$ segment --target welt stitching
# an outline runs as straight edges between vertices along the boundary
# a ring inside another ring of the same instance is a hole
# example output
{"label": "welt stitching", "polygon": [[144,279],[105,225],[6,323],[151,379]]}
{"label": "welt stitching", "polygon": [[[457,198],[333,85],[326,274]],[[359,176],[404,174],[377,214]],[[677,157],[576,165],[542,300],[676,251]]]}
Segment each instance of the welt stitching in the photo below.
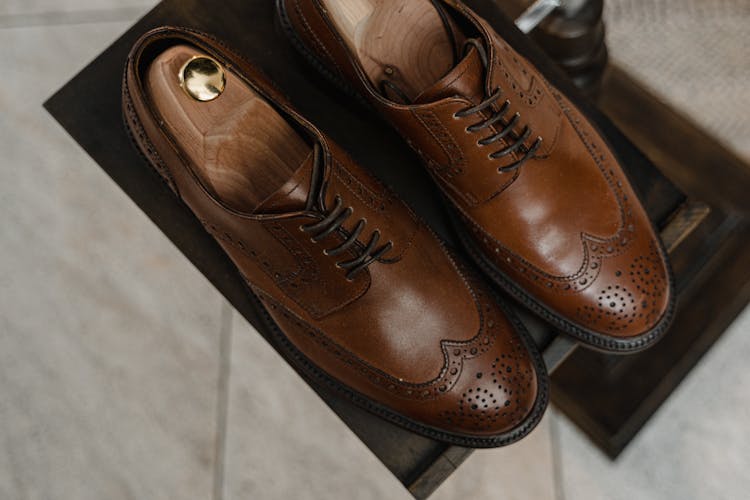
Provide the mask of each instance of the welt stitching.
{"label": "welt stitching", "polygon": [[[539,93],[534,91],[539,84],[536,75],[532,74],[530,83],[528,89],[524,90],[518,80],[507,67],[499,57],[497,61],[498,66],[503,68],[503,73],[511,82],[511,88],[521,101],[527,102],[527,97],[521,96],[521,92],[527,94],[528,98],[532,100],[533,104],[529,104],[534,108],[539,101]],[[496,41],[496,45],[500,45],[503,51],[508,53],[517,67],[525,75],[530,75],[522,62],[518,59],[519,55],[508,45],[502,41]]]}
{"label": "welt stitching", "polygon": [[[324,313],[313,301],[305,300],[301,292],[290,287],[291,280],[278,281],[272,276],[277,284],[284,292],[289,297],[302,308],[310,312],[315,316],[320,316]],[[291,255],[295,256],[295,252],[290,248],[289,244],[281,239],[272,231],[267,228],[266,224],[262,224],[263,229],[267,232],[288,251]],[[314,262],[311,255],[303,248],[300,249],[308,256],[308,265],[312,266]],[[316,265],[313,269],[313,278],[317,278],[320,274]],[[279,226],[287,235],[291,238],[287,231]],[[299,264],[301,270],[302,264]]]}
{"label": "welt stitching", "polygon": [[[443,151],[448,159],[448,168],[436,169],[441,175],[445,175],[449,179],[462,172],[466,162],[463,152],[449,132],[444,126],[440,126],[440,121],[437,115],[434,111],[424,110],[420,111],[414,110],[412,112],[423,126],[424,126]],[[450,141],[454,151],[458,152],[459,155],[457,159],[454,154],[446,148],[445,141]],[[440,132],[442,132],[442,136],[437,133],[437,127],[440,127]],[[430,118],[429,122],[425,118]],[[449,172],[444,174],[445,170]]]}
{"label": "welt stitching", "polygon": [[[392,203],[391,198],[377,193],[365,185],[355,176],[348,171],[338,159],[334,159],[334,174],[341,182],[351,194],[361,201],[365,205],[378,212],[383,212],[384,205]],[[359,189],[357,190],[352,189],[347,180],[351,180],[351,183],[355,183]],[[365,192],[367,195],[365,198]]]}
{"label": "welt stitching", "polygon": [[344,74],[339,66],[337,62],[328,49],[322,42],[310,25],[301,8],[299,0],[295,0],[294,4],[295,10],[303,25],[306,32],[314,41],[314,42],[327,58],[329,63],[333,64],[337,71],[342,75]]}
{"label": "welt stitching", "polygon": [[130,94],[129,86],[127,82],[127,70],[123,77],[124,97],[126,108],[126,113],[131,123],[132,123],[148,157],[147,159],[153,162],[157,171],[175,194],[179,195],[177,186],[171,173],[156,151],[155,147],[147,137],[145,131],[135,110],[134,103]]}
{"label": "welt stitching", "polygon": [[[453,156],[446,150],[442,140],[434,133],[432,126],[425,122],[422,115],[429,115],[434,118],[435,122],[439,123],[446,135],[460,153],[461,157],[462,167],[459,169],[458,174],[463,173],[465,164],[465,159],[463,155],[463,151],[449,132],[439,120],[436,114],[432,111],[428,111],[424,110],[419,112],[413,109],[412,113],[427,130],[448,157],[450,166],[454,161]],[[501,193],[515,181],[521,173],[517,169],[510,179],[500,185],[497,190],[484,199],[480,200],[476,199],[472,193],[468,193],[460,192],[456,186],[450,185],[451,188],[469,204],[479,204],[484,203],[492,199]],[[422,158],[427,160],[426,164],[431,162],[441,165],[430,158],[420,150],[410,143],[414,149],[415,148]],[[451,180],[457,174],[451,175],[443,175],[442,172],[448,168],[434,169],[436,174]],[[491,125],[490,130],[497,133],[495,126]],[[511,155],[517,159],[516,152]]]}
{"label": "welt stitching", "polygon": [[[308,251],[300,245],[298,250],[292,247],[292,242],[296,243],[290,233],[284,227],[277,223],[271,223],[278,232],[283,232],[286,237],[285,239],[279,238],[273,231],[269,231],[265,224],[263,224],[264,229],[286,248],[288,252],[298,260],[301,253],[303,253],[305,258],[302,263],[298,264],[298,270],[285,277],[278,283],[286,283],[291,281],[297,277],[304,280],[304,275],[305,263],[313,263],[314,261]],[[315,266],[306,268],[312,270],[312,274],[306,281],[315,281],[319,276],[319,269]]]}

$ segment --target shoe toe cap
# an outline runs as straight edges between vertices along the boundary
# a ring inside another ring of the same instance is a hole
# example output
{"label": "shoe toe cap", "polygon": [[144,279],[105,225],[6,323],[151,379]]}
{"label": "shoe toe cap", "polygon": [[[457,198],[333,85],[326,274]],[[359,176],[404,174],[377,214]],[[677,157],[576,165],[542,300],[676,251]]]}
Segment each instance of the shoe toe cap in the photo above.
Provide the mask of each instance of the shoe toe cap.
{"label": "shoe toe cap", "polygon": [[670,270],[667,262],[658,244],[653,240],[642,250],[627,252],[602,262],[601,271],[588,289],[583,293],[581,303],[576,307],[575,320],[586,329],[617,340],[631,341],[639,339],[645,344],[656,338],[665,328],[669,320],[673,299],[673,290]]}
{"label": "shoe toe cap", "polygon": [[532,355],[517,334],[508,334],[497,337],[491,349],[476,358],[465,360],[460,375],[451,391],[446,395],[442,405],[444,409],[438,414],[439,426],[458,433],[483,437],[504,436],[510,442],[528,433],[536,424],[544,409],[546,398],[546,373],[538,373],[539,369],[533,359]]}

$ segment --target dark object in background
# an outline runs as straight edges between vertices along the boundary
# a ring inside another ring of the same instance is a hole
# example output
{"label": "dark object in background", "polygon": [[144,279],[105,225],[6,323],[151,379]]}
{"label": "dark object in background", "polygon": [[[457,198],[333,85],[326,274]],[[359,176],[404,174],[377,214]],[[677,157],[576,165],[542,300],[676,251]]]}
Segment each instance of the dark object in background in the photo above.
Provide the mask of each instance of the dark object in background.
{"label": "dark object in background", "polygon": [[608,62],[608,52],[605,39],[605,29],[603,17],[604,0],[567,0],[562,7],[557,9],[530,34],[531,38],[541,46],[544,50],[566,73],[581,90],[591,96],[595,96],[601,86],[602,78]]}

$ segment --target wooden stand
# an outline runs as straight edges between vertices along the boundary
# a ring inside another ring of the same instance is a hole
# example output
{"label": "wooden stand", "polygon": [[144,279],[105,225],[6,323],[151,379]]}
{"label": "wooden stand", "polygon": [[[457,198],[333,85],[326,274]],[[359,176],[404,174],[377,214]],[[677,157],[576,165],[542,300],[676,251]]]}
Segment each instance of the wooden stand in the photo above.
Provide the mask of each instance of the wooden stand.
{"label": "wooden stand", "polygon": [[[612,458],[618,455],[750,300],[750,253],[746,249],[750,243],[750,201],[747,196],[750,185],[750,167],[692,122],[661,102],[616,67],[606,65],[607,58],[602,17],[603,0],[568,0],[566,9],[557,10],[530,35],[566,72],[581,89],[592,97],[601,109],[658,167],[672,183],[655,183],[647,193],[646,204],[653,207],[652,195],[667,200],[678,190],[684,198],[661,232],[669,251],[677,280],[679,302],[675,321],[668,336],[654,348],[634,356],[610,356],[579,348],[553,376],[553,401]],[[529,4],[528,0],[499,2],[508,15],[515,16]]]}
{"label": "wooden stand", "polygon": [[[618,418],[627,416],[628,430],[641,424],[749,298],[749,256],[738,251],[748,235],[747,220],[740,212],[743,191],[748,185],[748,170],[735,158],[641,90],[621,72],[612,69],[602,86],[601,105],[682,189],[676,187],[648,165],[634,162],[629,172],[672,251],[682,302],[676,331],[653,351],[633,358],[604,357],[579,349],[554,377],[556,401],[579,422],[600,422],[601,436],[621,427]],[[166,24],[192,27],[220,36],[266,72],[291,99],[300,111],[333,137],[357,159],[400,194],[447,242],[457,248],[457,240],[448,228],[440,201],[418,160],[393,131],[356,102],[346,98],[320,78],[292,48],[277,25],[271,0],[230,0],[213,4],[196,0],[168,0],[161,3],[56,94],[44,106],[112,178],[253,325],[261,325],[230,262],[189,211],[182,206],[130,144],[121,119],[120,84],[126,54],[139,35],[151,28]],[[417,499],[428,497],[472,451],[453,447],[418,436],[388,423],[327,392],[318,393]],[[524,312],[520,312],[552,371],[575,350],[575,343]],[[491,20],[500,13],[493,0],[474,0],[467,2]],[[713,293],[698,301],[696,292],[704,285],[714,286]],[[642,370],[644,381],[617,375],[635,369]],[[608,380],[617,385],[617,391],[606,392]],[[628,396],[613,402],[602,397]],[[661,378],[657,393],[653,379]]]}
{"label": "wooden stand", "polygon": [[648,93],[616,67],[610,67],[604,76],[598,101],[600,107],[685,193],[685,200],[662,233],[667,243],[676,277],[679,300],[674,324],[666,337],[653,348],[643,353],[628,357],[609,356],[582,349],[577,350],[553,376],[553,401],[612,458],[616,457],[650,418],[750,300],[750,204],[747,195],[750,184],[750,167],[691,122]]}

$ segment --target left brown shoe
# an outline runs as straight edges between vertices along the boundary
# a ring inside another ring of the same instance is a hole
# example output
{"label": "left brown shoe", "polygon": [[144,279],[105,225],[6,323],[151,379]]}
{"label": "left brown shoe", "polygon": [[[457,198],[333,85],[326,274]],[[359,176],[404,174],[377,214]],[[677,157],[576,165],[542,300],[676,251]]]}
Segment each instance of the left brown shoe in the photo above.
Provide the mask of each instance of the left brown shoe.
{"label": "left brown shoe", "polygon": [[330,78],[371,104],[399,131],[420,156],[451,207],[456,229],[468,250],[490,278],[532,310],[566,332],[599,349],[622,352],[641,350],[656,341],[666,330],[672,317],[673,285],[665,252],[615,153],[594,124],[571,99],[521,53],[535,53],[509,20],[503,38],[485,21],[457,0],[277,0],[282,23],[297,47]]}
{"label": "left brown shoe", "polygon": [[330,390],[373,413],[424,436],[462,446],[490,447],[507,445],[527,435],[540,420],[548,400],[548,380],[541,355],[522,325],[498,303],[489,287],[456,258],[403,201],[360,166],[318,128],[299,114],[259,69],[210,36],[186,28],[161,27],[146,34],[134,45],[127,62],[122,94],[125,123],[138,149],[229,257],[247,287],[247,297],[279,349],[317,388]]}

